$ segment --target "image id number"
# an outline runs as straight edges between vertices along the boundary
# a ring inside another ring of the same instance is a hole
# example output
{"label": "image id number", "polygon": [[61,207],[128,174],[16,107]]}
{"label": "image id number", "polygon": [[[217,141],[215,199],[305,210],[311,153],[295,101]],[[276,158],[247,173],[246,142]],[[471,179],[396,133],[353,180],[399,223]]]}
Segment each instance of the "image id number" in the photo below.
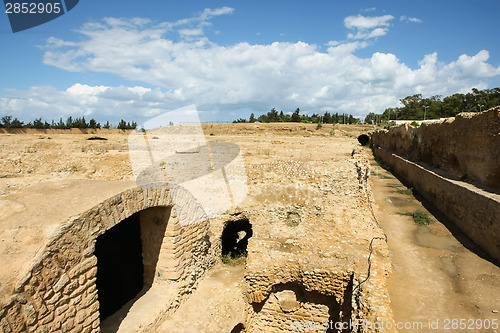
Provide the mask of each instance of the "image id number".
{"label": "image id number", "polygon": [[497,319],[475,319],[477,320],[471,319],[444,319],[444,325],[443,329],[448,330],[452,329],[453,330],[465,330],[492,329],[496,329],[499,327]]}
{"label": "image id number", "polygon": [[35,3],[5,3],[6,9],[6,14],[53,14],[51,13],[57,14],[61,13],[62,9],[60,3]]}

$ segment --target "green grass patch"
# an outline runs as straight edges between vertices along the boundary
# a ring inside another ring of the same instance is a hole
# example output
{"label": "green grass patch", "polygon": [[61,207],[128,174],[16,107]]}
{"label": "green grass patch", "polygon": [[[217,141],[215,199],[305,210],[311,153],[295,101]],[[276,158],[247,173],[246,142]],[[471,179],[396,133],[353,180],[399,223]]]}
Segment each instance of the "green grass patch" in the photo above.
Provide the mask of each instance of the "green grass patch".
{"label": "green grass patch", "polygon": [[391,166],[383,161],[379,158],[376,157],[375,160],[380,167],[392,173],[393,170]]}
{"label": "green grass patch", "polygon": [[395,189],[397,193],[405,195],[413,195],[413,188],[400,188],[404,185],[391,183],[392,184],[387,184],[386,187],[389,187]]}
{"label": "green grass patch", "polygon": [[404,189],[397,189],[397,191],[399,194],[408,195],[413,195],[413,189],[411,188],[408,188]]}
{"label": "green grass patch", "polygon": [[393,177],[382,173],[378,173],[375,175],[379,178],[384,179],[393,179]]}
{"label": "green grass patch", "polygon": [[77,165],[69,165],[71,166],[66,166],[63,168],[59,170],[59,172],[74,173],[78,171],[79,171],[79,169]]}
{"label": "green grass patch", "polygon": [[246,255],[244,254],[238,255],[224,254],[226,255],[222,255],[221,259],[222,263],[226,265],[231,266],[245,265],[246,263]]}
{"label": "green grass patch", "polygon": [[416,212],[398,213],[401,215],[407,216],[411,216],[416,224],[421,225],[428,225],[434,223],[434,221],[426,212],[419,210],[414,211]]}

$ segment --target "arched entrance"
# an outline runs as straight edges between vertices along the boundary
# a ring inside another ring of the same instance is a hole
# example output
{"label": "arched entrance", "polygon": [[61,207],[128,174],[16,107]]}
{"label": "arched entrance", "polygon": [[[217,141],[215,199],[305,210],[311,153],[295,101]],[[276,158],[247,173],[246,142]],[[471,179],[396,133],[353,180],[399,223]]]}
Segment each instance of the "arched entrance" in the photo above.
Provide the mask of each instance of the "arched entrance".
{"label": "arched entrance", "polygon": [[136,297],[140,292],[148,289],[153,282],[160,251],[170,214],[171,207],[154,207],[133,214],[108,230],[97,238],[94,253],[97,258],[97,269],[96,284],[98,292],[99,308],[101,321],[117,311],[128,302]]}
{"label": "arched entrance", "polygon": [[118,310],[125,304],[132,299],[142,290],[144,283],[144,268],[142,254],[142,249],[139,213],[136,213],[131,216],[107,231],[96,239],[95,254],[98,259],[97,264],[97,269],[96,284],[98,291],[98,296],[100,307],[100,315],[101,321]]}

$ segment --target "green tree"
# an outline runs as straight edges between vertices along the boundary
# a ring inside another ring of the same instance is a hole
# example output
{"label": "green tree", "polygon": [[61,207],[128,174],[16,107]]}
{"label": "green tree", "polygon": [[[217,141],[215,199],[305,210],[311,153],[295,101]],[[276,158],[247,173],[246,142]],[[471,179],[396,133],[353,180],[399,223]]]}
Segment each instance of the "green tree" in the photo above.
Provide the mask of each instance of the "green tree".
{"label": "green tree", "polygon": [[24,124],[24,122],[19,120],[16,118],[14,118],[11,123],[10,128],[23,128]]}
{"label": "green tree", "polygon": [[127,129],[127,125],[125,121],[122,118],[118,124],[117,128],[120,129]]}
{"label": "green tree", "polygon": [[40,118],[33,120],[33,128],[38,129],[43,129],[44,127],[44,123],[43,123],[41,118]]}
{"label": "green tree", "polygon": [[300,110],[298,107],[293,114],[292,113],[291,120],[293,122],[301,122]]}
{"label": "green tree", "polygon": [[365,117],[364,122],[366,124],[375,124],[376,122],[376,117],[375,113],[371,112]]}
{"label": "green tree", "polygon": [[7,129],[11,128],[11,126],[12,116],[5,116],[1,118],[2,126],[3,127]]}
{"label": "green tree", "polygon": [[267,122],[279,122],[279,117],[278,113],[275,108],[272,108],[271,111],[268,112],[267,117]]}

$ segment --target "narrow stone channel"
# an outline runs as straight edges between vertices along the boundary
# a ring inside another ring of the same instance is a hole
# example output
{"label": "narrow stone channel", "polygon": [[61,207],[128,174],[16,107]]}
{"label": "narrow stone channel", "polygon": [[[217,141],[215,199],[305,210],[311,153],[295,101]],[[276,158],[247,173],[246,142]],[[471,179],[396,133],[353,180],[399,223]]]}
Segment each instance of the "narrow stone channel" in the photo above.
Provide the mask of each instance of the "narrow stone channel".
{"label": "narrow stone channel", "polygon": [[[392,260],[392,273],[388,281],[388,287],[395,321],[401,323],[422,323],[422,328],[414,332],[441,332],[452,319],[479,320],[486,321],[500,318],[498,311],[500,307],[498,296],[500,292],[500,268],[485,258],[486,256],[464,235],[457,230],[427,203],[417,200],[410,190],[389,172],[381,168],[374,159],[371,159],[372,170],[371,184],[378,209],[379,220],[382,228],[388,237],[388,246]],[[434,222],[428,225],[417,225],[410,216],[401,215],[418,211],[425,212]],[[476,332],[494,332],[483,328],[472,330]],[[426,207],[435,213],[433,216]]]}

